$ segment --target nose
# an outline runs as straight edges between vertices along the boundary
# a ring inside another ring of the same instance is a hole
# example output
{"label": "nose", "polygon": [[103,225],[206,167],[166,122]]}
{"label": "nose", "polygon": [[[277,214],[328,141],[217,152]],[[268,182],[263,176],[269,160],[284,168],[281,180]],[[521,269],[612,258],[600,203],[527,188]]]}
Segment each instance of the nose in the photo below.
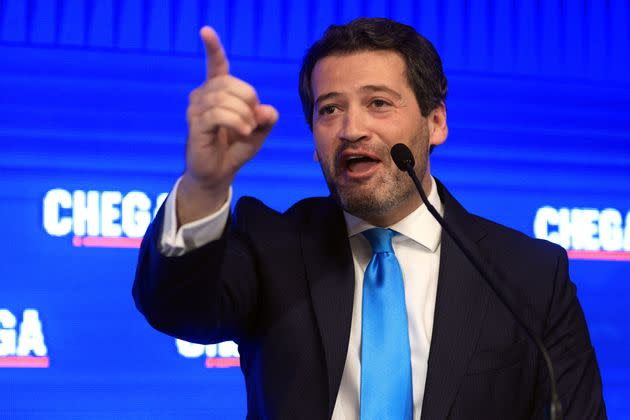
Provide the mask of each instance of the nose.
{"label": "nose", "polygon": [[360,111],[351,107],[344,113],[342,125],[339,135],[340,139],[349,142],[356,142],[365,140],[370,136],[365,124],[364,117]]}

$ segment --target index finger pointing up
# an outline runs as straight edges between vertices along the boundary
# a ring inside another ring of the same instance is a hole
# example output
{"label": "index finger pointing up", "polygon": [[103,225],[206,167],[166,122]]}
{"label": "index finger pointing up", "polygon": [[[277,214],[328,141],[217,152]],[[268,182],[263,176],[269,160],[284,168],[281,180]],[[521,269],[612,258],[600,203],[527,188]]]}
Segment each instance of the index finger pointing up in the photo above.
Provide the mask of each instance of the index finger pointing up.
{"label": "index finger pointing up", "polygon": [[204,44],[206,51],[206,68],[207,80],[217,76],[226,75],[229,73],[229,64],[222,45],[218,36],[214,30],[208,26],[203,26],[200,31],[200,36]]}

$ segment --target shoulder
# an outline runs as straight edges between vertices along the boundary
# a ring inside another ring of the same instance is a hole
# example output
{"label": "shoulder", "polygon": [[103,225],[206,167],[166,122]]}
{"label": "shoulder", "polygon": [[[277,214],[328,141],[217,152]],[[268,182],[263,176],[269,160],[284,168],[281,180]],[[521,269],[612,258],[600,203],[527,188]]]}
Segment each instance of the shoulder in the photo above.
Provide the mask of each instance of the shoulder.
{"label": "shoulder", "polygon": [[472,240],[479,255],[489,268],[497,274],[499,279],[517,300],[523,300],[528,305],[538,308],[540,319],[544,319],[544,312],[558,290],[572,287],[568,279],[567,254],[563,248],[550,242],[530,237],[523,233],[480,216],[469,213],[442,185],[437,183],[445,206],[445,217],[455,229],[457,233],[462,234],[467,240]]}
{"label": "shoulder", "polygon": [[478,243],[479,249],[485,261],[499,276],[500,281],[504,284],[505,292],[512,302],[520,307],[527,307],[531,319],[544,320],[552,303],[557,295],[575,295],[575,287],[569,278],[567,253],[562,247],[547,241],[530,237],[516,230],[481,217],[471,214],[472,218],[486,234]]}
{"label": "shoulder", "polygon": [[567,254],[565,249],[549,241],[533,238],[519,231],[475,215],[471,215],[472,220],[476,223],[485,234],[478,242],[479,248],[485,260],[503,274],[503,277],[507,283],[514,282],[514,287],[522,290],[529,289],[547,294],[552,293],[558,277],[566,277],[567,262]]}
{"label": "shoulder", "polygon": [[485,237],[479,242],[490,244],[496,253],[505,257],[518,257],[522,259],[538,261],[542,259],[551,259],[555,260],[559,258],[566,257],[566,250],[558,245],[542,239],[533,238],[517,230],[476,215],[470,214],[471,218],[480,228],[485,233]]}
{"label": "shoulder", "polygon": [[477,243],[482,253],[489,262],[501,265],[506,264],[515,264],[519,261],[535,266],[554,264],[559,259],[566,258],[566,252],[562,247],[547,241],[533,238],[521,232],[469,212],[460,204],[437,179],[438,191],[445,207],[445,219],[460,233]]}

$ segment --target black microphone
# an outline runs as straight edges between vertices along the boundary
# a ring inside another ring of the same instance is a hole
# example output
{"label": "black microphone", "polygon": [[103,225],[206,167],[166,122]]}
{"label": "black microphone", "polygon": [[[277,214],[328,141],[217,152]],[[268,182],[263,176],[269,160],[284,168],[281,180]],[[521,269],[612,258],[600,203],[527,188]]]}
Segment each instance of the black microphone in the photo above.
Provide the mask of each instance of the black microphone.
{"label": "black microphone", "polygon": [[557,388],[553,368],[549,354],[542,341],[527,325],[513,309],[505,296],[497,286],[499,283],[496,278],[494,273],[484,268],[481,258],[474,252],[472,246],[465,246],[460,236],[455,234],[454,230],[429,202],[418,178],[414,170],[415,162],[414,156],[408,147],[402,143],[398,143],[392,147],[390,153],[394,162],[400,170],[408,173],[413,180],[423,202],[429,211],[451,238],[466,257],[473,265],[503,304],[510,312],[521,327],[538,348],[546,363],[550,380],[551,390],[551,400],[549,410],[549,418],[552,420],[562,420],[562,407],[557,392]]}

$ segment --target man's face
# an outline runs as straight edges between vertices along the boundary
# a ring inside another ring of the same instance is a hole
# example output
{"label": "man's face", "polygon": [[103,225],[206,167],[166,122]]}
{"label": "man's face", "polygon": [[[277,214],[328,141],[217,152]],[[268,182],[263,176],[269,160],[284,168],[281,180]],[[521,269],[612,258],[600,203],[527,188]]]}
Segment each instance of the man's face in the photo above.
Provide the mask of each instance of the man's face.
{"label": "man's face", "polygon": [[312,72],[312,89],[314,99],[313,131],[317,157],[332,195],[345,210],[378,226],[390,225],[403,218],[420,205],[420,200],[410,177],[397,168],[390,155],[390,148],[397,143],[404,143],[410,148],[416,158],[416,171],[427,191],[429,167],[428,158],[430,144],[442,144],[446,136],[446,117],[443,105],[438,108],[437,121],[433,111],[427,118],[422,116],[418,103],[405,75],[406,65],[403,58],[395,51],[368,51],[345,55],[324,57],[317,62]]}

